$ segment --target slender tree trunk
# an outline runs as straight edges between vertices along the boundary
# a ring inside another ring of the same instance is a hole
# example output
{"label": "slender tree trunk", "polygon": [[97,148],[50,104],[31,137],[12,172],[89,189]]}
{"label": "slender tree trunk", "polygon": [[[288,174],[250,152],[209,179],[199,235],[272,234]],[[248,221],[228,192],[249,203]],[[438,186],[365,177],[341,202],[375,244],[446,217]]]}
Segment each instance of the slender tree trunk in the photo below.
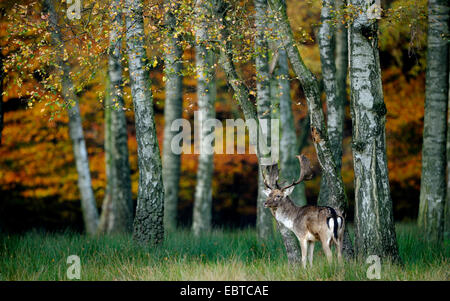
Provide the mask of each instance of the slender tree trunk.
{"label": "slender tree trunk", "polygon": [[[342,140],[344,116],[344,103],[338,96],[335,51],[335,27],[333,24],[332,12],[334,11],[334,0],[322,0],[321,23],[318,36],[321,64],[327,107],[327,131],[330,144],[337,170],[340,173],[342,157]],[[322,177],[320,191],[318,200],[318,204],[328,204],[328,186],[325,177]]]}
{"label": "slender tree trunk", "polygon": [[92,187],[91,180],[88,157],[82,126],[80,110],[78,103],[78,98],[75,93],[73,83],[70,74],[70,68],[69,63],[63,60],[63,54],[65,47],[61,34],[58,28],[58,17],[52,0],[44,0],[44,11],[49,13],[50,30],[53,43],[58,52],[57,57],[58,66],[62,69],[62,94],[64,101],[68,104],[69,126],[69,132],[72,142],[78,177],[78,185],[80,193],[83,218],[86,232],[91,235],[96,233],[98,221],[98,213],[95,199]]}
{"label": "slender tree trunk", "polygon": [[[269,69],[269,57],[267,36],[268,26],[268,21],[266,17],[267,13],[267,0],[254,0],[255,10],[255,25],[256,29],[255,46],[255,58],[256,76],[257,80],[256,84],[257,94],[257,115],[260,120],[267,120],[267,129],[264,133],[267,144],[270,148],[271,110],[271,91]],[[257,210],[257,219],[256,226],[258,234],[261,239],[269,239],[273,236],[272,217],[269,209],[263,207],[266,200],[266,195],[262,192],[265,188],[262,177],[262,173],[261,166],[258,166],[258,187]]]}
{"label": "slender tree trunk", "polygon": [[116,178],[112,176],[113,167],[112,164],[112,140],[111,119],[112,103],[109,90],[110,84],[109,76],[108,75],[106,86],[106,94],[104,102],[105,108],[104,121],[105,129],[104,138],[105,160],[105,170],[106,182],[105,193],[102,206],[102,209],[98,225],[97,233],[102,234],[109,232],[110,227],[113,223],[112,204],[111,200],[113,191],[113,186],[116,185],[115,180]]}
{"label": "slender tree trunk", "polygon": [[143,2],[140,0],[126,0],[127,11],[126,12],[126,34],[129,62],[129,68],[131,83],[131,90],[134,106],[136,134],[138,149],[139,182],[136,215],[134,221],[134,229],[133,236],[138,242],[145,243],[156,244],[162,241],[164,236],[163,216],[164,212],[164,188],[162,178],[162,172],[160,152],[156,132],[156,127],[154,119],[153,100],[151,89],[151,83],[146,65],[148,63],[144,44],[145,38],[144,32],[143,11]]}
{"label": "slender tree trunk", "polygon": [[200,234],[211,230],[212,216],[212,187],[213,165],[213,153],[206,151],[209,147],[209,141],[204,138],[211,134],[214,130],[209,127],[204,121],[215,118],[214,95],[215,95],[214,88],[213,64],[214,56],[211,50],[207,49],[208,35],[208,27],[211,21],[211,15],[209,12],[211,3],[204,1],[198,1],[195,7],[196,27],[196,58],[197,80],[197,97],[199,110],[200,142],[200,153],[198,159],[197,181],[195,193],[192,228],[194,235],[198,236]]}
{"label": "slender tree trunk", "polygon": [[109,65],[108,68],[109,85],[107,99],[105,106],[105,153],[107,177],[107,185],[105,203],[103,207],[99,232],[131,232],[133,224],[133,205],[129,162],[128,155],[128,142],[126,118],[124,109],[124,105],[122,83],[122,68],[121,64],[122,58],[121,48],[122,40],[120,29],[123,23],[122,19],[121,6],[120,0],[114,0],[111,8],[112,28],[110,34]]}
{"label": "slender tree trunk", "polygon": [[376,19],[369,19],[366,13],[369,6],[375,3],[361,0],[352,0],[351,4],[363,12],[354,19],[349,29],[350,74],[351,90],[351,106],[353,130],[353,139],[352,144],[355,175],[355,240],[357,255],[362,256],[377,255],[384,258],[398,259],[398,252],[388,174],[385,139],[385,122],[386,108],[383,97],[379,56]]}
{"label": "slender tree trunk", "polygon": [[448,84],[449,85],[448,92],[448,96],[447,117],[447,154],[447,180],[446,199],[445,212],[444,239],[446,240],[450,239],[450,46],[449,48],[448,65],[449,63],[448,72],[449,81]]}
{"label": "slender tree trunk", "polygon": [[424,125],[422,156],[422,168],[420,202],[418,219],[418,223],[425,231],[428,239],[442,241],[444,228],[444,209],[446,182],[445,184],[446,146],[446,125],[448,98],[448,42],[446,37],[448,33],[449,5],[447,0],[428,0],[428,39],[426,85]]}
{"label": "slender tree trunk", "polygon": [[181,73],[182,65],[182,56],[181,37],[176,35],[176,19],[172,11],[179,6],[171,7],[171,1],[165,0],[166,16],[166,23],[168,30],[168,37],[166,41],[165,52],[165,71],[166,81],[165,90],[166,96],[165,100],[164,117],[165,122],[163,146],[163,178],[165,189],[164,214],[164,224],[166,230],[174,230],[177,225],[177,211],[180,174],[180,155],[172,152],[171,146],[172,138],[177,134],[170,129],[173,121],[182,117],[182,77]]}
{"label": "slender tree trunk", "polygon": [[[286,11],[286,6],[284,0],[269,0],[270,6],[277,19],[279,41],[284,48],[295,73],[299,79],[306,97],[310,121],[312,138],[323,174],[329,184],[329,204],[345,213],[347,208],[347,198],[341,175],[338,171],[335,164],[328,136],[321,104],[318,82],[312,73],[305,65],[295,44]],[[351,241],[347,231],[344,237],[344,254],[350,258],[353,254],[353,250]]]}
{"label": "slender tree trunk", "polygon": [[266,199],[266,197],[262,191],[266,188],[263,182],[262,174],[262,170],[260,165],[258,165],[258,185],[257,208],[257,214],[256,227],[259,238],[263,240],[267,240],[272,238],[274,233],[273,232],[273,228],[272,215],[263,205]]}
{"label": "slender tree trunk", "polygon": [[[335,55],[336,77],[337,103],[342,107],[342,113],[341,117],[342,123],[344,123],[345,117],[345,105],[347,101],[347,90],[346,92],[347,84],[348,62],[348,40],[347,31],[348,31],[346,27],[347,23],[343,24],[344,23],[338,21],[336,26],[335,41]],[[343,137],[342,134],[338,136],[337,135],[336,140],[341,139],[336,143],[340,146],[339,149],[340,154],[337,158],[338,160],[336,163],[337,168],[340,170],[342,163],[342,139]],[[342,0],[335,0],[336,10],[341,10],[345,9],[346,1]],[[337,127],[342,129],[343,125]]]}
{"label": "slender tree trunk", "polygon": [[[278,63],[275,69],[275,76],[278,82],[280,120],[281,128],[280,151],[280,174],[282,178],[289,182],[291,182],[297,179],[300,173],[300,167],[296,157],[299,153],[297,145],[297,137],[292,109],[292,103],[290,93],[289,68],[287,55],[285,49],[281,48],[278,51]],[[306,205],[307,203],[305,192],[305,186],[303,182],[297,185],[296,185],[290,197],[296,205],[301,206]]]}

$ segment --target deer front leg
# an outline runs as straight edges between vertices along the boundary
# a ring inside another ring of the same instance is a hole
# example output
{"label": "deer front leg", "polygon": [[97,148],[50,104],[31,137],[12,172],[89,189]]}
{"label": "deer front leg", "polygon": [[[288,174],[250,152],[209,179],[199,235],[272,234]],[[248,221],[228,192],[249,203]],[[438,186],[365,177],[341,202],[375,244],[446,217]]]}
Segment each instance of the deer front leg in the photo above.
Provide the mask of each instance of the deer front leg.
{"label": "deer front leg", "polygon": [[307,255],[308,247],[308,241],[306,239],[302,238],[303,239],[299,239],[302,255],[302,264],[303,268],[306,268]]}
{"label": "deer front leg", "polygon": [[313,262],[314,244],[315,244],[314,241],[309,241],[308,252],[309,263],[311,267],[313,266],[312,262]]}
{"label": "deer front leg", "polygon": [[330,239],[328,238],[321,238],[321,241],[324,253],[325,253],[328,263],[331,263],[332,261],[332,253],[330,247]]}

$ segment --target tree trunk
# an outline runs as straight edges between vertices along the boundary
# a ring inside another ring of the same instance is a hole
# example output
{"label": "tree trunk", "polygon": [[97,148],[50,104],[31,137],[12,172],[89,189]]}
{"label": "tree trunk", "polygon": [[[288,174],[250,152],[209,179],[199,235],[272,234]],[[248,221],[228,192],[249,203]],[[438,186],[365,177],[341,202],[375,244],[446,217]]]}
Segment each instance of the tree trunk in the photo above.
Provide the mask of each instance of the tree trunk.
{"label": "tree trunk", "polygon": [[[321,104],[318,83],[315,77],[305,65],[295,44],[286,11],[286,6],[284,0],[269,0],[271,8],[278,20],[277,24],[278,33],[280,42],[286,51],[294,71],[300,81],[305,94],[308,107],[312,138],[323,174],[329,184],[329,204],[334,207],[339,209],[345,214],[347,206],[347,200],[341,174],[337,170],[329,142]],[[346,256],[351,257],[353,253],[351,241],[347,231],[344,237],[344,247],[343,251]]]}
{"label": "tree trunk", "polygon": [[[280,177],[289,183],[297,179],[300,173],[300,168],[296,156],[299,154],[296,131],[292,109],[292,103],[290,93],[289,68],[287,55],[285,49],[281,48],[278,51],[278,63],[274,71],[278,84],[278,90],[281,132],[280,147]],[[305,185],[303,182],[297,185],[296,185],[290,197],[295,204],[299,206],[307,205],[307,202],[305,192]]]}
{"label": "tree trunk", "polygon": [[73,83],[70,74],[70,67],[67,62],[63,60],[65,46],[58,28],[58,17],[52,0],[45,0],[43,9],[49,13],[50,30],[52,38],[52,42],[57,50],[57,58],[58,66],[63,70],[62,81],[62,96],[65,102],[68,106],[69,126],[69,132],[72,142],[74,155],[78,176],[78,185],[80,193],[83,218],[86,231],[89,235],[95,234],[97,229],[98,219],[98,213],[95,199],[92,187],[91,180],[88,157],[82,126],[80,110],[78,103],[78,98],[75,93]]}
{"label": "tree trunk", "polygon": [[166,230],[174,230],[177,225],[177,214],[178,198],[180,175],[180,155],[172,152],[171,146],[172,138],[177,134],[170,129],[173,121],[182,117],[182,77],[181,73],[182,65],[182,56],[181,37],[175,35],[176,31],[176,19],[173,13],[174,8],[170,5],[171,1],[165,0],[166,16],[166,23],[168,31],[168,37],[166,41],[165,54],[165,73],[166,79],[165,88],[166,98],[165,96],[164,119],[165,121],[163,147],[163,179],[165,191],[164,210],[164,225]]}
{"label": "tree trunk", "polygon": [[445,179],[446,153],[446,124],[448,99],[448,42],[446,36],[448,32],[449,5],[447,0],[428,0],[428,39],[426,85],[424,124],[422,156],[422,169],[420,199],[418,222],[419,226],[425,230],[427,239],[442,241],[444,229],[444,208],[446,183]]}
{"label": "tree trunk", "polygon": [[208,152],[209,142],[205,137],[215,131],[205,124],[206,120],[215,118],[215,109],[214,105],[215,99],[215,87],[213,84],[214,78],[213,74],[214,56],[211,50],[207,49],[208,35],[208,29],[212,15],[208,11],[208,3],[203,1],[198,1],[195,10],[195,16],[198,23],[196,25],[196,58],[197,80],[197,97],[199,110],[200,152],[198,159],[197,180],[194,203],[192,227],[193,233],[197,236],[207,231],[211,231],[212,213],[212,187],[213,165],[213,153]]}
{"label": "tree trunk", "polygon": [[259,238],[263,240],[268,240],[272,238],[274,233],[273,232],[273,228],[272,215],[268,209],[264,207],[264,203],[266,200],[266,196],[262,191],[266,188],[263,182],[262,174],[262,170],[260,165],[258,165],[258,192],[257,201],[256,228]]}
{"label": "tree trunk", "polygon": [[129,70],[131,82],[131,90],[134,106],[136,134],[138,149],[139,182],[136,215],[134,221],[134,229],[133,236],[138,242],[145,243],[156,244],[162,241],[164,236],[163,218],[164,210],[164,188],[162,178],[162,171],[160,153],[156,132],[153,108],[153,99],[151,89],[151,83],[146,65],[148,64],[144,42],[143,2],[140,0],[126,0],[126,4],[127,8],[126,13],[126,34],[129,62]]}
{"label": "tree trunk", "polygon": [[[347,94],[346,90],[347,84],[348,62],[348,48],[347,23],[337,22],[335,36],[335,55],[336,77],[337,102],[340,106],[342,110],[342,116],[339,116],[344,124],[345,116],[345,105],[347,101]],[[336,157],[337,159],[336,165],[339,171],[342,164],[342,140],[343,136],[342,135],[336,136],[336,140],[341,139],[336,144],[340,146],[339,149],[340,155]],[[346,1],[342,0],[335,0],[336,9],[341,11],[345,9]],[[337,127],[343,129],[343,123],[341,127]]]}
{"label": "tree trunk", "polygon": [[446,199],[445,212],[444,239],[446,240],[450,239],[450,46],[449,49],[448,64],[449,64],[448,71],[448,81],[449,79],[448,86],[448,95],[447,118],[447,146],[446,144],[447,150],[447,180]]}
{"label": "tree trunk", "polygon": [[394,225],[392,203],[389,184],[385,140],[385,122],[386,108],[383,97],[379,56],[376,19],[369,20],[366,13],[367,7],[373,4],[375,0],[369,3],[362,0],[352,0],[351,4],[355,7],[360,9],[364,12],[355,18],[349,29],[350,72],[351,92],[351,106],[353,130],[353,138],[352,145],[355,176],[355,242],[357,254],[361,256],[377,255],[384,258],[398,260],[398,250]]}
{"label": "tree trunk", "polygon": [[111,119],[112,103],[110,95],[110,81],[108,76],[107,78],[105,98],[104,103],[104,108],[105,112],[104,116],[105,120],[104,121],[105,129],[104,138],[105,160],[105,170],[106,182],[105,193],[102,206],[102,209],[98,225],[97,233],[102,234],[107,233],[111,227],[114,218],[112,212],[112,204],[111,197],[112,199],[113,189],[114,185],[116,185],[115,180],[116,179],[112,174],[114,169],[112,165],[112,138]]}
{"label": "tree trunk", "polygon": [[[332,12],[334,11],[334,0],[322,0],[321,23],[318,36],[322,74],[327,106],[327,127],[328,137],[336,166],[338,172],[340,172],[342,159],[342,142],[344,115],[344,104],[343,99],[338,97],[336,64],[335,53],[335,27],[333,24]],[[326,178],[322,176],[320,191],[318,200],[318,204],[328,204],[329,193]]]}
{"label": "tree trunk", "polygon": [[[267,13],[267,0],[254,0],[255,10],[255,25],[256,29],[255,46],[255,56],[257,100],[257,115],[260,120],[267,120],[267,131],[264,131],[267,146],[270,146],[271,112],[271,91],[269,69],[269,60],[268,43],[266,34],[268,30],[266,15]],[[257,210],[257,219],[256,226],[258,234],[261,239],[269,239],[273,237],[272,216],[269,209],[264,207],[266,197],[262,190],[267,189],[263,183],[261,166],[258,165],[258,187]]]}
{"label": "tree trunk", "polygon": [[107,178],[107,185],[105,203],[103,207],[99,232],[105,232],[109,233],[118,232],[131,232],[133,224],[133,205],[129,162],[128,155],[128,142],[126,118],[124,109],[124,105],[122,83],[122,68],[121,63],[122,59],[121,48],[122,41],[120,29],[122,26],[122,17],[120,0],[116,0],[112,3],[111,12],[112,26],[110,35],[109,63],[108,68],[109,86],[105,104],[105,154]]}

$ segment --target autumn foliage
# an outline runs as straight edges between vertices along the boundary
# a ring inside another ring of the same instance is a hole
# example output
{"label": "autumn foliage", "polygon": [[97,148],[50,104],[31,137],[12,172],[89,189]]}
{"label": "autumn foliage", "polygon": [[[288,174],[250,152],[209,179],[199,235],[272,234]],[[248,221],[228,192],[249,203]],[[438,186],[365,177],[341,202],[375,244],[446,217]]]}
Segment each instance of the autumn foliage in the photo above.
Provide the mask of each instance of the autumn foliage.
{"label": "autumn foliage", "polygon": [[[59,97],[57,77],[49,77],[53,67],[47,61],[51,55],[46,45],[28,47],[22,46],[46,39],[45,31],[37,26],[31,31],[17,36],[17,22],[25,17],[16,9],[17,18],[5,18],[1,21],[0,38],[4,55],[28,58],[27,71],[33,75],[22,82],[17,66],[6,65],[5,70],[8,75],[4,82],[5,95],[3,95],[5,124],[0,152],[0,223],[5,227],[23,229],[33,226],[51,227],[82,226],[75,164],[67,127],[68,117]],[[397,218],[413,217],[419,197],[420,171],[424,102],[424,63],[426,32],[422,21],[425,1],[418,1],[415,18],[382,20],[380,26],[380,46],[383,74],[383,89],[388,112],[386,125],[389,172]],[[102,98],[105,87],[105,51],[108,31],[106,26],[96,39],[83,38],[70,44],[74,54],[67,54],[74,71],[73,76],[76,82],[80,83],[78,92],[83,120],[83,127],[88,149],[93,187],[99,210],[103,199],[106,184],[104,154],[104,108]],[[248,226],[254,222],[256,211],[257,179],[256,155],[216,155],[214,159],[213,200],[213,224]],[[292,24],[306,64],[320,77],[320,60],[315,36],[320,14],[320,1],[287,1]],[[190,224],[196,177],[197,155],[182,155],[179,210],[180,224]],[[163,64],[160,49],[149,47],[150,68],[159,142],[162,146],[164,96]],[[218,119],[241,118],[241,113],[225,80],[224,74],[218,69],[216,110]],[[129,94],[128,75],[125,75],[125,91],[133,197],[136,198],[138,177],[136,142],[132,104]],[[348,109],[344,140],[343,177],[348,193],[352,196],[353,178],[351,151],[351,121]],[[195,75],[189,75],[184,78],[183,117],[192,119],[196,108]],[[292,106],[298,131],[307,109],[298,81],[291,79]],[[239,65],[250,88],[254,89],[254,69],[244,61]],[[308,201],[314,204],[319,188],[319,179],[308,183]],[[184,55],[187,69],[191,68],[194,56],[192,48],[186,45]],[[33,73],[42,65],[46,65],[48,86],[39,74]],[[313,146],[307,146],[303,151],[315,158]],[[150,44],[160,43],[149,29]],[[392,2],[392,9],[406,4],[404,0]],[[149,28],[158,29],[157,24],[149,20]],[[7,9],[12,14],[13,4],[6,3]],[[29,11],[39,21],[40,13]],[[93,58],[99,60],[92,64]],[[78,47],[86,44],[90,47]]]}

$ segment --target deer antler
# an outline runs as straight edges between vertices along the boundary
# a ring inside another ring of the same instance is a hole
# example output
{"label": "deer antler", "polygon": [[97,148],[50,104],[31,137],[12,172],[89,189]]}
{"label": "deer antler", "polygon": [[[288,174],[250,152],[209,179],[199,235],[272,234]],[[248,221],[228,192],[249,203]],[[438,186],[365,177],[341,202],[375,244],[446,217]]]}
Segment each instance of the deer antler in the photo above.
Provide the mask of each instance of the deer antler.
{"label": "deer antler", "polygon": [[[274,165],[263,166],[262,170],[261,168],[263,179],[263,181],[266,187],[272,189],[277,186],[278,174],[278,165],[276,164],[272,164]],[[266,173],[267,171],[268,173],[268,178],[267,180]]]}
{"label": "deer antler", "polygon": [[300,165],[300,175],[298,179],[292,183],[280,189],[282,190],[282,191],[293,186],[298,184],[305,180],[310,180],[314,177],[314,173],[312,169],[311,164],[309,160],[306,156],[302,155],[299,155],[295,157],[297,157],[299,161]]}

